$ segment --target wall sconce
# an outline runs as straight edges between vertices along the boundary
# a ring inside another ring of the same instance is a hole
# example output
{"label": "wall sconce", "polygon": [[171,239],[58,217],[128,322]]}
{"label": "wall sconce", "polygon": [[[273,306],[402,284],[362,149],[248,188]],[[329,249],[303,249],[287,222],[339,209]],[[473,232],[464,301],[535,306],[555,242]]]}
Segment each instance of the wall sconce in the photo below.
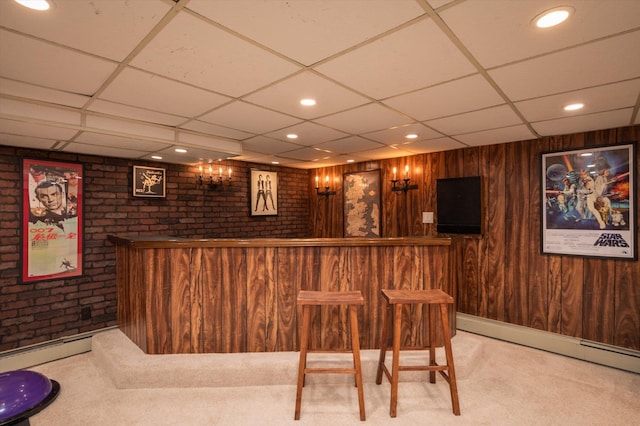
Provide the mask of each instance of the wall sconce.
{"label": "wall sconce", "polygon": [[315,179],[316,185],[315,187],[317,195],[322,196],[324,196],[328,198],[330,195],[334,195],[337,193],[334,191],[330,191],[329,188],[329,176],[326,176],[325,180],[325,184],[324,191],[320,191],[319,188],[319,178],[317,175]]}
{"label": "wall sconce", "polygon": [[208,190],[214,190],[222,187],[225,182],[231,184],[232,177],[232,172],[231,168],[228,168],[228,173],[226,177],[223,176],[223,170],[221,166],[219,169],[219,173],[217,177],[214,177],[213,170],[212,166],[209,166],[208,175],[206,178],[203,174],[203,167],[199,165],[199,172],[198,181],[199,185],[207,185]]}
{"label": "wall sconce", "polygon": [[406,194],[409,190],[413,190],[418,189],[418,184],[410,184],[409,171],[409,167],[407,164],[405,167],[405,176],[403,180],[403,184],[400,186],[397,185],[399,181],[397,178],[397,170],[395,167],[393,168],[392,191],[395,192],[399,192],[401,191]]}

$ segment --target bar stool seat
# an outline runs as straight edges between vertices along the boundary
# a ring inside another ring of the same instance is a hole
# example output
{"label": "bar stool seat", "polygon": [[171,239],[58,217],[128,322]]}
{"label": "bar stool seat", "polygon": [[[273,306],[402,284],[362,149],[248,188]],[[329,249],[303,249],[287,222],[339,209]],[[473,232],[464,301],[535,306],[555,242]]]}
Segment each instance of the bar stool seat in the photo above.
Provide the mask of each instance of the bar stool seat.
{"label": "bar stool seat", "polygon": [[[435,382],[437,370],[449,384],[453,410],[454,415],[460,415],[460,412],[452,351],[448,318],[448,305],[453,303],[453,298],[443,291],[438,289],[420,290],[406,290],[382,289],[381,292],[386,304],[383,316],[383,321],[380,345],[380,354],[376,380],[376,384],[380,385],[382,381],[382,373],[388,378],[391,384],[390,417],[396,417],[397,409],[399,371],[429,371],[431,384]],[[400,347],[403,304],[426,304],[429,318],[428,332],[430,345],[418,347]],[[446,358],[446,365],[439,365],[436,361],[435,351],[436,347],[435,336],[435,316],[431,314],[431,305],[439,305]],[[417,350],[429,349],[429,365],[400,365],[400,350]],[[392,314],[392,308],[396,309],[393,316],[393,356],[391,373],[386,366],[385,361],[387,349],[388,335]]]}
{"label": "bar stool seat", "polygon": [[[306,374],[314,373],[319,374],[327,373],[348,374],[353,374],[355,378],[355,384],[357,388],[359,404],[360,420],[365,421],[365,409],[363,391],[357,312],[357,307],[364,304],[364,298],[361,291],[307,291],[303,290],[298,293],[297,304],[302,307],[302,318],[300,344],[300,356],[298,376],[295,415],[294,420],[300,420],[302,389],[305,383]],[[349,309],[351,336],[351,350],[341,349],[309,349],[309,340],[311,325],[311,308],[323,305],[348,305]],[[311,352],[351,352],[353,356],[353,368],[340,368],[336,367],[326,368],[307,368],[307,354]]]}

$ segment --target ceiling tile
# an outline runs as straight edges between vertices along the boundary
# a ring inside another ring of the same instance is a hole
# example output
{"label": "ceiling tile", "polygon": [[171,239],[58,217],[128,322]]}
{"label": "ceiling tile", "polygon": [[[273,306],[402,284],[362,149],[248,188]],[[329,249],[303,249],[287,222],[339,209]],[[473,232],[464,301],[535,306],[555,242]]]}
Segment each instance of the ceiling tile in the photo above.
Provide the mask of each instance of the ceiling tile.
{"label": "ceiling tile", "polygon": [[436,139],[424,140],[402,144],[400,148],[414,154],[428,153],[465,148],[465,145],[448,137],[441,137]]}
{"label": "ceiling tile", "polygon": [[[349,134],[310,122],[304,122],[299,124],[272,132],[266,135],[273,138],[298,144],[299,145],[309,146],[348,136]],[[287,138],[287,134],[294,134],[298,135],[298,138],[294,139]]]}
{"label": "ceiling tile", "polygon": [[250,43],[234,36],[190,14],[180,14],[173,19],[162,32],[155,37],[132,61],[132,65],[176,80],[185,82],[230,96],[237,97],[260,88],[276,80],[298,71],[300,67]]}
{"label": "ceiling tile", "polygon": [[[603,1],[583,0],[564,0],[560,2],[553,0],[520,0],[516,1],[469,1],[461,2],[443,11],[441,17],[471,53],[484,67],[489,68],[530,57],[573,46],[638,27],[638,16],[640,16],[640,2],[633,0]],[[571,6],[576,10],[567,21],[556,27],[545,29],[538,29],[531,21],[541,12],[561,5]]]}
{"label": "ceiling tile", "polygon": [[79,153],[89,155],[105,156],[123,158],[138,158],[148,154],[148,152],[143,150],[120,148],[115,148],[98,145],[94,145],[83,143],[71,142],[63,147],[61,150],[67,152]]}
{"label": "ceiling tile", "polygon": [[640,30],[631,33],[578,47],[569,50],[543,56],[537,58],[495,69],[489,72],[491,76],[512,101],[517,101],[634,78],[638,78],[640,74],[640,55],[631,54],[626,46],[640,46]]}
{"label": "ceiling tile", "polygon": [[301,148],[299,149],[280,154],[279,157],[287,158],[302,161],[317,161],[325,159],[331,158],[331,154],[329,153],[311,148]]}
{"label": "ceiling tile", "polygon": [[134,146],[136,150],[143,151],[153,151],[162,149],[166,147],[167,143],[154,142],[146,140],[126,137],[89,132],[83,132],[74,138],[74,142],[79,142],[93,145],[97,145],[112,148],[130,149]]}
{"label": "ceiling tile", "polygon": [[[549,96],[515,103],[516,108],[520,111],[527,120],[532,122],[572,116],[590,114],[597,112],[630,107],[634,106],[640,95],[640,78],[623,82]],[[563,111],[564,106],[576,103],[584,103],[585,107],[581,110],[570,112]]]}
{"label": "ceiling tile", "polygon": [[[286,79],[264,89],[258,91],[244,98],[244,100],[298,117],[310,119],[329,114],[334,112],[344,110],[370,102],[370,100],[311,72],[304,72]],[[300,99],[311,98],[316,100],[316,106],[304,106],[300,104]]]}
{"label": "ceiling tile", "polygon": [[160,111],[186,117],[201,114],[230,100],[230,98],[184,84],[132,68],[126,68],[115,79],[100,95],[100,99],[102,99],[156,111]]}
{"label": "ceiling tile", "polygon": [[240,101],[235,101],[204,115],[199,118],[202,121],[236,129],[242,129],[257,134],[269,132],[278,129],[290,126],[299,122],[299,119],[259,107]]}
{"label": "ceiling tile", "polygon": [[378,104],[372,103],[355,109],[314,120],[315,122],[335,129],[354,134],[366,133],[403,125],[411,123],[410,119],[387,108]]}
{"label": "ceiling tile", "polygon": [[391,29],[424,13],[418,4],[413,0],[365,0],[338,2],[334,0],[292,1],[279,0],[266,2],[262,0],[242,0],[242,7],[237,7],[237,3],[226,0],[192,0],[187,4],[188,8],[243,35],[306,65],[310,65]]}
{"label": "ceiling tile", "polygon": [[3,133],[28,136],[47,139],[66,140],[74,136],[78,132],[75,129],[34,123],[32,122],[11,120],[7,119],[0,119],[0,132]]}
{"label": "ceiling tile", "polygon": [[79,110],[75,110],[70,108],[64,108],[39,104],[28,102],[18,101],[11,99],[0,98],[0,113],[7,117],[10,116],[25,118],[35,121],[49,122],[53,122],[71,126],[79,126],[81,123],[81,116]]}
{"label": "ceiling tile", "polygon": [[[30,38],[0,29],[0,52],[2,52],[0,64],[0,76],[45,87],[82,95],[92,95],[115,69],[117,64],[111,62]],[[51,64],[55,64],[55,72],[52,72]]]}
{"label": "ceiling tile", "polygon": [[410,141],[405,136],[409,134],[415,134],[418,136],[417,140],[431,139],[443,136],[434,130],[427,127],[421,123],[415,123],[413,124],[406,125],[364,134],[365,137],[388,145],[394,145],[406,143]]}
{"label": "ceiling tile", "polygon": [[331,152],[333,155],[340,154],[352,154],[360,151],[364,151],[383,147],[382,144],[365,139],[361,137],[353,136],[316,145],[312,148],[315,148]]}
{"label": "ceiling tile", "polygon": [[126,117],[130,119],[139,120],[145,122],[165,125],[170,126],[175,126],[185,121],[185,118],[178,116],[131,106],[99,99],[94,100],[87,109],[87,110],[121,117]]}
{"label": "ceiling tile", "polygon": [[630,124],[633,108],[627,108],[625,109],[578,116],[532,123],[532,126],[541,136],[560,135],[593,130],[613,128],[626,126]]}
{"label": "ceiling tile", "polygon": [[[25,136],[12,134],[0,133],[0,145],[13,146],[36,149],[52,150],[58,141],[54,139],[41,138],[30,136]],[[0,120],[0,129],[3,129],[2,120]]]}
{"label": "ceiling tile", "polygon": [[412,155],[410,151],[394,147],[388,146],[384,146],[386,147],[371,150],[363,151],[358,154],[364,156],[373,160],[380,160],[390,158],[395,158],[404,157]]}
{"label": "ceiling tile", "polygon": [[504,105],[439,119],[428,121],[425,124],[446,135],[455,135],[485,130],[494,127],[504,127],[522,123],[522,121],[508,105]]}
{"label": "ceiling tile", "polygon": [[490,85],[482,75],[476,74],[470,76],[424,89],[384,100],[383,103],[417,120],[422,121],[502,104],[505,102],[501,95]]}
{"label": "ceiling tile", "polygon": [[133,120],[129,120],[89,114],[86,117],[86,127],[90,129],[104,130],[104,133],[118,134],[122,136],[130,135],[131,136],[137,136],[142,139],[158,139],[170,142],[174,141],[175,137],[175,130],[171,128],[143,123]]}
{"label": "ceiling tile", "polygon": [[262,154],[275,154],[300,149],[302,146],[262,136],[257,136],[243,142],[243,153],[245,149],[251,152],[254,152]]}
{"label": "ceiling tile", "polygon": [[82,107],[89,101],[90,97],[42,87],[30,84],[0,78],[0,93],[13,96],[41,101],[50,103],[78,108]]}
{"label": "ceiling tile", "polygon": [[422,88],[477,72],[474,67],[449,39],[445,34],[441,32],[432,20],[425,19],[420,21],[316,67],[318,71],[375,99],[383,99],[397,94]]}
{"label": "ceiling tile", "polygon": [[524,125],[515,125],[517,126],[506,127],[459,135],[454,138],[469,146],[480,146],[504,143],[518,141],[524,141],[538,138]]}
{"label": "ceiling tile", "polygon": [[212,124],[197,120],[191,120],[179,126],[182,128],[202,133],[210,134],[216,136],[238,140],[244,140],[254,136],[253,134]]}
{"label": "ceiling tile", "polygon": [[56,0],[51,3],[50,13],[55,14],[55,19],[47,19],[45,14],[38,14],[12,1],[0,1],[0,25],[28,34],[53,41],[59,44],[71,47],[115,60],[123,60],[158,22],[171,7],[160,1],[136,0],[94,0],[90,1]]}

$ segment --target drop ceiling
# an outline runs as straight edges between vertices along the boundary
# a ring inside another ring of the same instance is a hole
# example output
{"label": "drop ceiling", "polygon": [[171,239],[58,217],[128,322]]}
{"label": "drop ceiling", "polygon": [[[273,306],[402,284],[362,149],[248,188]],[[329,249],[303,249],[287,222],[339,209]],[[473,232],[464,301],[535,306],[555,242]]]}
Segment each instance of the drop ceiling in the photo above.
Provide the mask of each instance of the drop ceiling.
{"label": "drop ceiling", "polygon": [[[0,0],[0,145],[4,145],[144,160],[160,155],[165,163],[195,164],[230,158],[250,162],[309,168],[403,156],[640,124],[640,0],[545,0],[178,0],[50,0],[51,10],[37,13],[9,0]],[[575,9],[569,20],[554,28],[539,30],[531,22],[536,15],[561,4]],[[566,113],[564,104],[584,102],[584,109]],[[298,102],[307,96],[318,100],[316,106],[304,107]],[[185,148],[188,153],[178,154],[174,148]],[[418,135],[415,139],[404,138],[409,132]]]}

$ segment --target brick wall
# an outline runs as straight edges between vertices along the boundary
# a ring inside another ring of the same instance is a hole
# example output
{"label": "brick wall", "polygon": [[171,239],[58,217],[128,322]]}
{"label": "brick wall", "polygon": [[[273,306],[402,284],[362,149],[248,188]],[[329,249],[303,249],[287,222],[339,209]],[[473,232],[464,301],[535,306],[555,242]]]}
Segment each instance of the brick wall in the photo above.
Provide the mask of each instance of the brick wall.
{"label": "brick wall", "polygon": [[[310,237],[309,214],[308,172],[303,170],[226,160],[222,165],[233,169],[233,184],[221,190],[207,191],[197,184],[197,168],[187,166],[24,149],[0,146],[0,303],[0,351],[6,350],[114,325],[116,318],[115,249],[107,240],[108,234],[133,235],[169,235],[194,238],[241,238],[264,237],[301,238]],[[21,165],[23,157],[37,159],[74,162],[83,164],[84,216],[84,275],[76,278],[22,284],[20,280],[21,220]],[[249,177],[251,168],[278,172],[278,216],[250,217],[249,212]],[[132,196],[132,165],[166,168],[167,175],[166,198],[136,198]],[[92,318],[83,320],[80,313],[83,308],[90,308]]]}

